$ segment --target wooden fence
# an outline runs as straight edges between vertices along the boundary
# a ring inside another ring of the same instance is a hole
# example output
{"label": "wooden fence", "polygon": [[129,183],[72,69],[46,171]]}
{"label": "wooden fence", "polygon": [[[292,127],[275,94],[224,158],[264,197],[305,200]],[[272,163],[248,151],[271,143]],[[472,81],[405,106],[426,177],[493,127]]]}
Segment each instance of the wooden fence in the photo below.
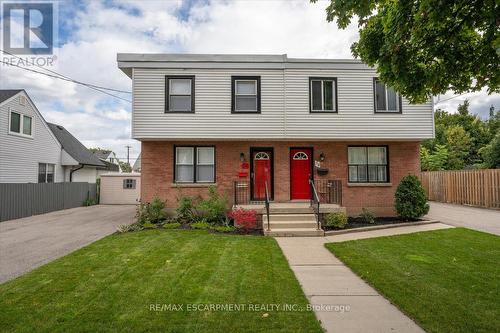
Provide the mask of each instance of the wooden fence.
{"label": "wooden fence", "polygon": [[0,221],[20,218],[54,211],[82,206],[84,201],[88,198],[97,200],[97,188],[96,184],[92,184],[80,182],[71,183],[66,182],[62,183],[0,183]]}
{"label": "wooden fence", "polygon": [[422,172],[420,177],[423,185],[427,193],[429,200],[434,201],[475,206],[500,209],[500,169],[487,169],[485,170],[469,170],[447,171],[438,171]]}

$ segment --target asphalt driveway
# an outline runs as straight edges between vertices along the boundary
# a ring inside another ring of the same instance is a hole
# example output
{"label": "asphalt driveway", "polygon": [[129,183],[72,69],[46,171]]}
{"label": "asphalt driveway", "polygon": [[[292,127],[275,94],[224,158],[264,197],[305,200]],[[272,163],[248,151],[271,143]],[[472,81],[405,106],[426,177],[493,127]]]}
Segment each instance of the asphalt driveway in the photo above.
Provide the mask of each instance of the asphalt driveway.
{"label": "asphalt driveway", "polygon": [[430,210],[427,218],[438,220],[444,223],[455,226],[468,228],[490,233],[500,235],[500,210],[496,210],[472,207],[460,205],[449,204],[434,202],[429,202],[430,206]]}
{"label": "asphalt driveway", "polygon": [[116,231],[116,227],[121,224],[129,224],[133,222],[135,210],[135,205],[99,205],[88,207],[81,207],[48,213],[15,220],[0,222],[0,283],[10,280],[46,263],[87,245]]}

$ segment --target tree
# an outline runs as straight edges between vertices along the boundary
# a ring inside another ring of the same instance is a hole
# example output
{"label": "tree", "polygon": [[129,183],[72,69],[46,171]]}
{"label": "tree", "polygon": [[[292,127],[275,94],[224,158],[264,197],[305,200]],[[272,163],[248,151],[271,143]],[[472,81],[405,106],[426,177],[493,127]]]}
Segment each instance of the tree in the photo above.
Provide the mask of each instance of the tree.
{"label": "tree", "polygon": [[426,147],[421,147],[420,158],[421,156],[421,169],[424,171],[432,171],[445,170],[448,163],[448,158],[449,154],[448,150],[445,145],[440,145],[438,144],[435,149],[435,151],[431,153]]}
{"label": "tree", "polygon": [[132,172],[132,168],[128,162],[126,162],[118,161],[119,165],[120,168],[122,172]]}
{"label": "tree", "polygon": [[483,158],[484,162],[484,168],[500,168],[500,131],[493,139],[490,144],[480,149],[480,153]]}
{"label": "tree", "polygon": [[464,168],[467,158],[469,154],[469,147],[471,142],[470,135],[466,132],[462,126],[458,125],[454,125],[447,129],[446,132],[447,148],[448,146],[449,154],[447,164],[447,168],[450,170],[459,170]]}
{"label": "tree", "polygon": [[371,66],[376,66],[380,79],[394,88],[413,103],[423,102],[436,95],[443,94],[449,90],[459,93],[470,91],[478,91],[484,87],[491,93],[500,91],[500,54],[496,51],[500,46],[500,33],[498,28],[500,13],[500,2],[493,0],[457,0],[453,1],[431,0],[408,1],[374,0],[331,0],[326,10],[328,22],[336,20],[338,27],[345,30],[355,16],[358,17],[360,40],[351,46],[352,54]]}

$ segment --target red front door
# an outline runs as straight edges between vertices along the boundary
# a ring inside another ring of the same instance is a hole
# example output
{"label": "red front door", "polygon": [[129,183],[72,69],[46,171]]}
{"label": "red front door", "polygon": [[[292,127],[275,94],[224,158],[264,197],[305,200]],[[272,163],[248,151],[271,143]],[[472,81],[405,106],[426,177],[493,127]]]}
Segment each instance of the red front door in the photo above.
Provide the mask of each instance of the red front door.
{"label": "red front door", "polygon": [[252,200],[263,201],[266,197],[265,190],[267,182],[268,192],[271,199],[273,191],[272,186],[272,150],[266,149],[260,149],[256,148],[252,150]]}
{"label": "red front door", "polygon": [[312,148],[294,148],[290,150],[291,186],[291,199],[310,199],[310,190],[309,179],[312,174]]}

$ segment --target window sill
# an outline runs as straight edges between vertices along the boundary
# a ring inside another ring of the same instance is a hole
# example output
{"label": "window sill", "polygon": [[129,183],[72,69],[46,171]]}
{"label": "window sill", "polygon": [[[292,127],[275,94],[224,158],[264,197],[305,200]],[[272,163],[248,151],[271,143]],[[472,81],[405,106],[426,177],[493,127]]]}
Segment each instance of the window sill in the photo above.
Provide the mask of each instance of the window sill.
{"label": "window sill", "polygon": [[13,136],[29,139],[34,139],[32,135],[31,136],[29,135],[9,131],[9,133],[8,134]]}
{"label": "window sill", "polygon": [[217,186],[217,183],[173,183],[172,182],[171,187],[176,188],[204,188],[212,186]]}
{"label": "window sill", "polygon": [[392,187],[392,183],[347,183],[347,186],[350,187]]}

